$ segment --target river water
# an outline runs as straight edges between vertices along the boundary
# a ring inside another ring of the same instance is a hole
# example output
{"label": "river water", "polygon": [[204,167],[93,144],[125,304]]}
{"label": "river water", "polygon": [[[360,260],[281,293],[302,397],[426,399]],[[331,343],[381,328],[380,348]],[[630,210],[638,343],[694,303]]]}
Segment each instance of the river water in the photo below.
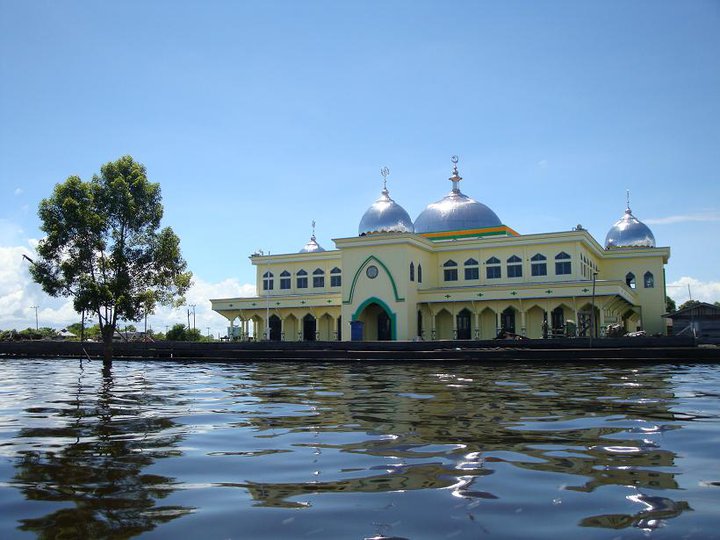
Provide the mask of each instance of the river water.
{"label": "river water", "polygon": [[720,538],[720,367],[711,365],[623,364],[588,365],[548,364],[338,363],[197,363],[117,361],[108,374],[98,362],[0,359],[0,538],[76,538],[331,539],[389,537],[412,539],[519,538]]}

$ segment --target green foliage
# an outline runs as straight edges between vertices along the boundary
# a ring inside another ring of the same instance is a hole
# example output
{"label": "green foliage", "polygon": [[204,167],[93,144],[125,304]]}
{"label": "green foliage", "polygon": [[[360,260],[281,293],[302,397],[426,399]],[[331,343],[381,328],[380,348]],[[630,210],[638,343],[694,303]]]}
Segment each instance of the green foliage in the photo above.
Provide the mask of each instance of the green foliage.
{"label": "green foliage", "polygon": [[17,331],[14,329],[12,330],[8,330],[0,331],[0,341],[13,341],[19,339]]}
{"label": "green foliage", "polygon": [[187,333],[185,325],[181,324],[175,324],[166,334],[166,339],[170,341],[186,341]]}
{"label": "green foliage", "polygon": [[192,341],[196,342],[205,341],[205,337],[202,335],[201,331],[195,328],[196,329],[189,329],[186,334],[186,341]]}
{"label": "green foliage", "polygon": [[127,155],[102,166],[100,174],[85,182],[76,176],[71,176],[63,183],[56,185],[52,196],[40,202],[39,215],[44,236],[37,248],[38,259],[30,268],[32,276],[49,295],[72,297],[75,310],[95,314],[106,349],[107,360],[118,320],[138,321],[147,313],[152,313],[158,303],[171,304],[185,293],[190,285],[192,276],[180,252],[179,239],[170,228],[159,229],[163,213],[159,184],[147,181],[145,168]]}
{"label": "green foliage", "polygon": [[670,297],[666,295],[666,313],[671,313],[676,311],[677,309],[675,301]]}
{"label": "green foliage", "polygon": [[[27,328],[16,333],[18,339],[29,340],[48,339],[52,339],[58,335],[57,331],[51,328],[47,327],[41,327],[37,330],[33,328]],[[15,333],[14,329],[12,332]]]}
{"label": "green foliage", "polygon": [[679,310],[681,310],[695,306],[702,303],[696,300],[689,300],[680,305]]}
{"label": "green foliage", "polygon": [[198,342],[207,341],[207,337],[203,336],[199,329],[188,329],[184,324],[176,324],[166,333],[165,339],[172,341],[191,341]]}

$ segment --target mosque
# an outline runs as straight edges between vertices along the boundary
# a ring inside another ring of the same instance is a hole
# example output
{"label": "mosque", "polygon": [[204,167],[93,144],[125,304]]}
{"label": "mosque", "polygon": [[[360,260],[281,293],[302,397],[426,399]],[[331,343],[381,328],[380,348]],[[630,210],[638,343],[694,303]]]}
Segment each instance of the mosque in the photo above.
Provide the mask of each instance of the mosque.
{"label": "mosque", "polygon": [[314,234],[298,253],[271,255],[256,253],[249,258],[256,267],[258,297],[211,299],[212,309],[229,320],[228,336],[234,339],[264,339],[288,341],[319,340],[448,340],[493,339],[500,334],[538,338],[553,336],[601,336],[608,324],[622,325],[628,331],[644,330],[649,334],[665,333],[665,267],[670,255],[670,247],[656,247],[653,232],[633,215],[628,204],[623,216],[609,229],[603,246],[580,225],[570,231],[521,235],[503,223],[493,210],[461,192],[457,159],[454,155],[450,193],[427,206],[413,222],[405,209],[391,198],[387,186],[387,169],[382,169],[385,182],[379,197],[360,218],[357,237],[334,239],[335,249],[326,251],[318,243]]}

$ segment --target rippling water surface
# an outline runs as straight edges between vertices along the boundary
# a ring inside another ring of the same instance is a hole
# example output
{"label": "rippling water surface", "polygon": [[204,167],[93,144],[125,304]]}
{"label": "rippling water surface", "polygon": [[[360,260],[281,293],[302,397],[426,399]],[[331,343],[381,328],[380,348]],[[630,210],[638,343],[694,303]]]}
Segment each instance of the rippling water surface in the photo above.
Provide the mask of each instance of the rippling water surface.
{"label": "rippling water surface", "polygon": [[356,539],[388,536],[409,539],[496,538],[720,538],[720,367],[701,365],[459,365],[399,363],[365,364],[115,362],[111,373],[103,373],[100,363],[63,360],[0,360],[0,537],[85,538],[263,538]]}

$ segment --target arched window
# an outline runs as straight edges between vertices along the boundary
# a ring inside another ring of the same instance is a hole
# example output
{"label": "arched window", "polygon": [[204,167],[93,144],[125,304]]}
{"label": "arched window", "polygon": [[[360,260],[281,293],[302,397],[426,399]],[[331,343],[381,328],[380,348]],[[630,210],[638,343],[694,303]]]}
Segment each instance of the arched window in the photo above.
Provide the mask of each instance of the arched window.
{"label": "arched window", "polygon": [[513,278],[522,277],[522,259],[515,255],[514,255],[507,259],[507,274],[508,278]]}
{"label": "arched window", "polygon": [[313,288],[324,288],[324,281],[325,273],[322,269],[318,268],[313,271]]}
{"label": "arched window", "polygon": [[636,279],[635,275],[631,272],[629,272],[625,277],[626,284],[631,288],[634,289],[636,288]]}
{"label": "arched window", "polygon": [[571,266],[571,259],[570,255],[564,252],[561,252],[555,256],[555,271],[556,275],[568,275],[572,273]]}
{"label": "arched window", "polygon": [[454,260],[449,260],[443,264],[444,268],[444,281],[458,281],[458,275],[457,264]]}
{"label": "arched window", "polygon": [[422,267],[420,263],[419,265],[418,263],[417,274],[418,283],[422,283],[423,278],[422,275]]}
{"label": "arched window", "polygon": [[288,271],[284,270],[280,275],[280,289],[282,290],[286,290],[291,288],[291,275]]}
{"label": "arched window", "polygon": [[465,280],[479,280],[479,265],[478,261],[473,258],[470,258],[464,262],[464,272]]}
{"label": "arched window", "polygon": [[296,288],[300,289],[308,287],[308,281],[307,272],[301,268],[296,274]]}
{"label": "arched window", "polygon": [[330,275],[330,286],[333,287],[340,287],[341,285],[341,270],[337,267],[335,267],[331,270]]}
{"label": "arched window", "polygon": [[415,279],[415,267],[413,262],[411,262],[410,265],[409,269],[410,271],[410,281],[414,281]]}
{"label": "arched window", "polygon": [[274,282],[273,275],[270,271],[266,271],[263,275],[263,290],[273,290],[273,286]]}
{"label": "arched window", "polygon": [[654,276],[651,272],[647,271],[644,275],[644,287],[647,288],[654,288]]}
{"label": "arched window", "polygon": [[486,262],[486,279],[497,279],[501,278],[501,264],[500,260],[495,257],[490,257]]}
{"label": "arched window", "polygon": [[543,255],[538,253],[531,257],[531,276],[547,276],[547,264],[546,262],[547,258]]}

